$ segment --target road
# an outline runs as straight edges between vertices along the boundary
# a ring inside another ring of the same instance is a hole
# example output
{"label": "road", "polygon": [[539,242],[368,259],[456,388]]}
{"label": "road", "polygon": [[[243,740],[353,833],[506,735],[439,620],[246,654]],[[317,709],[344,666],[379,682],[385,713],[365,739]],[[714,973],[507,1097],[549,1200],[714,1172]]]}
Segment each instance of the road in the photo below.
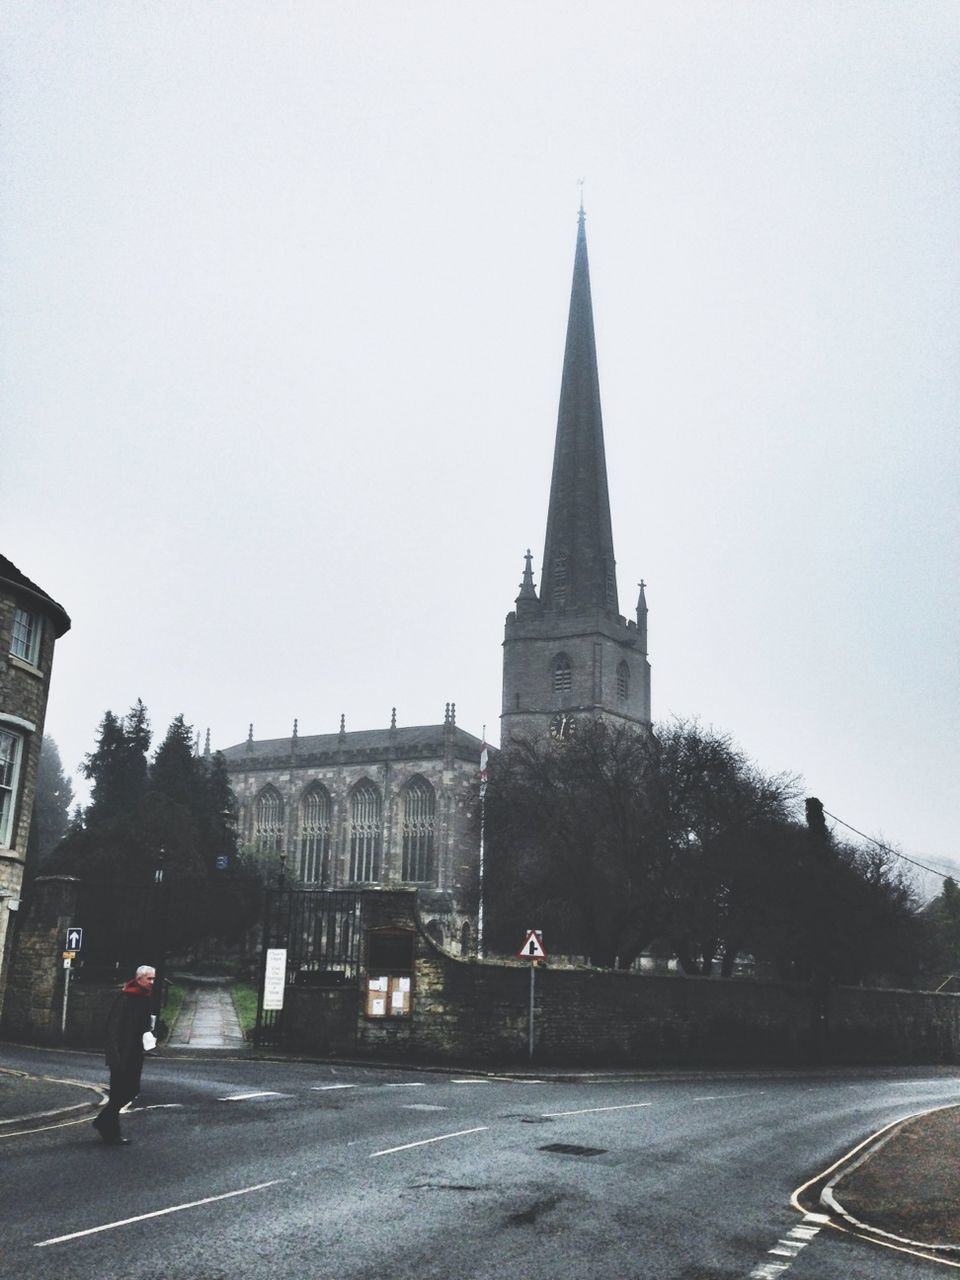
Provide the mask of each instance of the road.
{"label": "road", "polygon": [[[3,1219],[0,1275],[25,1280],[234,1280],[245,1277],[287,1280],[735,1280],[785,1277],[789,1280],[917,1280],[944,1272],[937,1264],[880,1248],[803,1217],[788,1203],[795,1188],[876,1129],[905,1114],[960,1099],[960,1080],[937,1070],[629,1079],[602,1077],[562,1081],[251,1060],[153,1058],[146,1066],[143,1093],[124,1124],[132,1145],[114,1149],[99,1144],[87,1120],[0,1141]],[[105,1073],[95,1056],[0,1046],[0,1063],[41,1074],[103,1082]]]}

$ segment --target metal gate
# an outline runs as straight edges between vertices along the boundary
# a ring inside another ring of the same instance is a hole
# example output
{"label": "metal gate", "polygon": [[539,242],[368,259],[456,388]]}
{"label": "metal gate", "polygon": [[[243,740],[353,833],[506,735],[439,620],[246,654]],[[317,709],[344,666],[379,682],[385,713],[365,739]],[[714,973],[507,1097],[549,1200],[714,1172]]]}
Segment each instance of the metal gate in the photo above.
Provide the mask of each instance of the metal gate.
{"label": "metal gate", "polygon": [[280,1047],[282,1031],[282,1010],[264,1009],[264,983],[268,950],[282,949],[286,951],[285,984],[339,986],[359,979],[361,933],[360,924],[362,895],[360,891],[282,888],[265,891],[257,1017],[254,1040],[257,1047]]}

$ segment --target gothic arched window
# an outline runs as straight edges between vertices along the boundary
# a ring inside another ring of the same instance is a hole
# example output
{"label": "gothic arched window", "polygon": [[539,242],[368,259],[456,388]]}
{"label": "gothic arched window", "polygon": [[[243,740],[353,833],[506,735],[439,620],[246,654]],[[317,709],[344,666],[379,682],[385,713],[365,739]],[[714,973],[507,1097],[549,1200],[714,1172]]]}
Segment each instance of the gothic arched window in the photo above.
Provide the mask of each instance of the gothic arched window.
{"label": "gothic arched window", "polygon": [[354,789],[351,800],[350,880],[356,882],[376,882],[380,876],[382,837],[382,798],[379,790],[370,780],[364,780]]}
{"label": "gothic arched window", "polygon": [[411,781],[402,793],[402,880],[408,882],[432,882],[434,878],[434,844],[436,799],[434,789],[425,779],[418,777]]}
{"label": "gothic arched window", "polygon": [[552,683],[553,693],[558,696],[569,694],[572,688],[572,671],[569,656],[562,652],[554,658],[552,666]]}
{"label": "gothic arched window", "polygon": [[329,852],[331,825],[331,802],[329,794],[321,784],[315,784],[304,795],[301,805],[300,849],[299,879],[305,883],[323,883]]}
{"label": "gothic arched window", "polygon": [[259,853],[267,855],[279,855],[283,850],[283,801],[278,791],[272,786],[266,786],[257,798],[255,813],[255,830],[254,834],[255,844]]}
{"label": "gothic arched window", "polygon": [[617,667],[616,678],[617,699],[622,702],[626,701],[629,695],[630,672],[629,667],[626,661],[621,661]]}

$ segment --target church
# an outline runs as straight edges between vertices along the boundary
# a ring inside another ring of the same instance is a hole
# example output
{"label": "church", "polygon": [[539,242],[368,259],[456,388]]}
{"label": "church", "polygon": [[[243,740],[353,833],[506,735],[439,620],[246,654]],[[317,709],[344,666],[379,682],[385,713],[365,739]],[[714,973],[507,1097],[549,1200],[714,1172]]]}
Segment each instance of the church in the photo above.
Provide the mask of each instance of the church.
{"label": "church", "polygon": [[[256,740],[251,726],[247,741],[223,751],[238,806],[240,844],[295,885],[326,888],[415,887],[424,926],[436,941],[455,953],[470,954],[476,946],[481,739],[457,726],[455,703],[446,703],[442,724],[398,726],[394,710],[388,728],[349,730],[342,715],[338,732],[300,736],[297,721],[287,739]],[[646,601],[642,582],[634,619],[620,615],[605,456],[584,213],[580,208],[539,595],[528,550],[514,610],[507,615],[503,648],[501,739],[547,735],[559,743],[575,734],[579,722],[598,717],[649,728],[651,717]]]}

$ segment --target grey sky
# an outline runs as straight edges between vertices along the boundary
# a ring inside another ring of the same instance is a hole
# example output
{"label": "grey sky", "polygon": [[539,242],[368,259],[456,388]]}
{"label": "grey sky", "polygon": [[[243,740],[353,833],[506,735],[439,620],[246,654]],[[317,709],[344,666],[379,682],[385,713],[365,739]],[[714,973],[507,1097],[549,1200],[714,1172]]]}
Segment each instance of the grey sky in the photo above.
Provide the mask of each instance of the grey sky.
{"label": "grey sky", "polygon": [[641,575],[648,583],[654,715],[689,714],[730,732],[766,770],[795,769],[830,811],[924,859],[958,856],[958,332],[960,6],[950,3],[383,3],[12,3],[5,6],[2,58],[2,550],[70,612],[74,628],[59,645],[47,724],[71,770],[91,747],[101,714],[144,698],[158,735],[178,711],[221,747],[256,736],[348,728],[441,721],[451,699],[462,727],[498,740],[502,625],[530,545],[539,578],[580,178],[583,177],[620,595],[628,611]]}

